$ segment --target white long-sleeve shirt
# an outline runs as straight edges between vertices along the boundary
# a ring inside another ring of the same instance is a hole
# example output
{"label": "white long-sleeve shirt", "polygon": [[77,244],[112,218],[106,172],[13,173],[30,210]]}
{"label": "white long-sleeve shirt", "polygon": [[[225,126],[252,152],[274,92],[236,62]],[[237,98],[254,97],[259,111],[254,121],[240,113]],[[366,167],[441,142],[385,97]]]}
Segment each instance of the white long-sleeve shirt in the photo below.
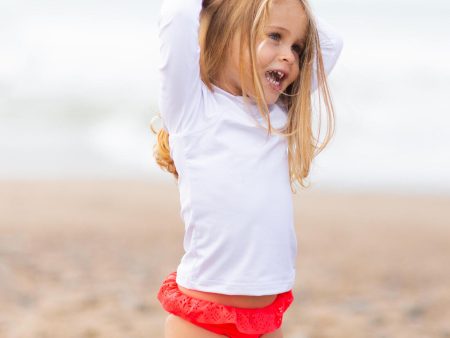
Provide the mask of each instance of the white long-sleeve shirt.
{"label": "white long-sleeve shirt", "polygon": [[[160,109],[164,125],[169,133],[170,151],[179,175],[178,183],[180,196],[181,214],[185,227],[184,248],[185,252],[177,269],[177,283],[183,287],[208,292],[235,295],[262,295],[277,294],[292,289],[295,278],[297,243],[293,215],[292,195],[290,186],[286,139],[278,135],[268,135],[266,130],[255,123],[255,119],[266,126],[255,103],[246,104],[243,99],[214,86],[214,91],[210,91],[201,80],[199,65],[200,48],[198,42],[199,14],[201,10],[201,0],[165,0],[160,15],[160,74],[161,78]],[[330,73],[342,49],[342,39],[328,26],[319,20],[319,34],[326,72]],[[287,113],[279,104],[270,105],[270,118],[273,127],[280,128],[286,123]]]}

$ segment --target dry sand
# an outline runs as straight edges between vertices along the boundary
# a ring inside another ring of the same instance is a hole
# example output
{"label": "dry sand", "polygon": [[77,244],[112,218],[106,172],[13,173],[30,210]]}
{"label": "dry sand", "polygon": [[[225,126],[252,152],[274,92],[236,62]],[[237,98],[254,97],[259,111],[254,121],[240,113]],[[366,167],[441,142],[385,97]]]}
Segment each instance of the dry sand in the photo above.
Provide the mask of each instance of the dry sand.
{"label": "dry sand", "polygon": [[[176,267],[182,254],[183,225],[180,218],[176,184],[131,181],[113,182],[0,182],[0,337],[17,338],[39,337],[128,338],[163,337],[163,323],[166,315],[155,298],[162,279]],[[295,302],[286,314],[283,325],[286,338],[450,338],[450,197],[324,193],[310,190],[295,196],[299,252],[296,285],[294,290]]]}

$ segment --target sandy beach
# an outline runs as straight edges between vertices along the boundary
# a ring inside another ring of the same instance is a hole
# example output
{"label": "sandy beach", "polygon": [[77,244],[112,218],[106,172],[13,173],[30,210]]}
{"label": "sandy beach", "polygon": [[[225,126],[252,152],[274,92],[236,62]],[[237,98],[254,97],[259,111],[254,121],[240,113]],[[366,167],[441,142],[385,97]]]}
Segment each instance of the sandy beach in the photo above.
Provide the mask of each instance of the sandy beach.
{"label": "sandy beach", "polygon": [[[162,337],[165,314],[157,301],[156,294],[163,277],[175,270],[182,253],[183,224],[179,214],[178,192],[175,183],[156,183],[140,181],[2,181],[0,185],[0,338],[49,338],[82,337],[129,338]],[[294,197],[299,251],[297,277],[294,290],[295,302],[286,314],[283,325],[286,338],[450,338],[450,268],[450,197],[351,193],[343,194],[310,190],[300,192]]]}

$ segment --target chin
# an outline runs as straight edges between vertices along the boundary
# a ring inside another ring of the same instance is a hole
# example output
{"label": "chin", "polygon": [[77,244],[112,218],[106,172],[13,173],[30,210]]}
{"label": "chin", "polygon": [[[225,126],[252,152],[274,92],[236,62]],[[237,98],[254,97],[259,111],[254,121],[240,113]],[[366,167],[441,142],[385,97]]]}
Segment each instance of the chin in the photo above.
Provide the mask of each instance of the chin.
{"label": "chin", "polygon": [[[261,81],[263,85],[263,90],[265,94],[264,97],[264,99],[267,105],[272,105],[278,102],[280,98],[281,94],[287,88],[283,88],[279,91],[281,92],[276,91],[269,86],[265,83],[264,84],[265,79],[262,79]],[[255,102],[257,101],[255,100],[254,100]]]}
{"label": "chin", "polygon": [[267,104],[268,105],[272,105],[276,103],[279,99],[281,95],[281,93],[275,91],[270,87],[265,87],[264,90],[267,94],[265,96],[265,101]]}

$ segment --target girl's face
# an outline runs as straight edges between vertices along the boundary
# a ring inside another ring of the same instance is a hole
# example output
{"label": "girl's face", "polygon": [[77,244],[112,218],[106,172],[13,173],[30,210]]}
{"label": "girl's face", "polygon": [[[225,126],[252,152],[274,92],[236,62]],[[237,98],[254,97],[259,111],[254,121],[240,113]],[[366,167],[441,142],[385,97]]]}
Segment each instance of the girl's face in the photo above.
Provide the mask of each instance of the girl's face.
{"label": "girl's face", "polygon": [[[281,93],[285,91],[287,87],[295,81],[299,75],[299,59],[302,52],[306,35],[307,25],[307,17],[300,1],[298,0],[274,0],[270,8],[269,17],[268,21],[265,26],[262,35],[257,39],[256,44],[257,69],[259,78],[264,90],[266,103],[269,105],[275,103],[278,99]],[[234,39],[230,56],[225,67],[226,72],[217,83],[222,84],[224,89],[236,95],[240,95],[242,91],[239,74],[239,36]],[[250,66],[244,68],[246,72],[250,72]],[[250,79],[249,73],[243,78]],[[253,88],[248,83],[246,88]],[[247,56],[245,62],[249,65]],[[248,94],[254,96],[252,92]]]}

